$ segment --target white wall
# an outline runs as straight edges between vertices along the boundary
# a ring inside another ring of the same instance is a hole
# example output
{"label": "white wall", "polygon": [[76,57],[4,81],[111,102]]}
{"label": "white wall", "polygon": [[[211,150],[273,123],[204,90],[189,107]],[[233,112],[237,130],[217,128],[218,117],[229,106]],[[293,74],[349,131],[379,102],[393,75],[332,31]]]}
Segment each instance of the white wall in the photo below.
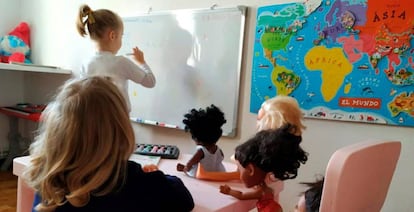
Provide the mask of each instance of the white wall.
{"label": "white wall", "polygon": [[0,5],[2,5],[0,8],[0,36],[6,35],[9,32],[20,22],[20,16],[21,12],[20,11],[20,7],[21,1],[19,0],[10,1],[6,0],[0,0]]}
{"label": "white wall", "polygon": [[[93,9],[108,8],[125,15],[146,11],[151,7],[153,11],[162,10],[198,8],[207,8],[214,4],[223,7],[227,6],[244,5],[249,7],[246,30],[246,36],[244,48],[243,66],[239,110],[239,124],[238,136],[233,139],[223,138],[218,144],[223,148],[226,155],[231,155],[235,146],[244,141],[255,132],[256,115],[249,112],[249,104],[252,58],[256,10],[258,6],[275,4],[282,1],[272,0],[222,0],[218,1],[206,0],[172,0],[168,1],[162,0],[126,0],[122,1],[108,0],[63,1],[45,0],[22,0],[22,13],[24,19],[30,20],[32,31],[33,60],[41,64],[54,65],[73,69],[76,75],[82,61],[93,53],[92,44],[86,39],[80,38],[75,29],[75,20],[79,5],[87,2]],[[296,203],[298,194],[304,189],[298,182],[305,181],[312,181],[317,174],[322,174],[332,153],[339,148],[357,142],[370,139],[385,139],[402,141],[402,151],[399,163],[392,182],[383,210],[385,212],[410,212],[414,206],[412,199],[414,172],[411,164],[414,158],[414,128],[397,127],[306,119],[305,124],[309,127],[304,134],[304,147],[310,154],[310,159],[301,169],[297,179],[286,182],[285,189],[281,195],[281,203],[286,211],[290,211]],[[179,130],[159,128],[134,124],[137,142],[152,143],[165,143],[178,145],[183,153],[192,153],[194,149],[194,144],[191,140],[189,135]],[[165,70],[153,70],[159,75]]]}

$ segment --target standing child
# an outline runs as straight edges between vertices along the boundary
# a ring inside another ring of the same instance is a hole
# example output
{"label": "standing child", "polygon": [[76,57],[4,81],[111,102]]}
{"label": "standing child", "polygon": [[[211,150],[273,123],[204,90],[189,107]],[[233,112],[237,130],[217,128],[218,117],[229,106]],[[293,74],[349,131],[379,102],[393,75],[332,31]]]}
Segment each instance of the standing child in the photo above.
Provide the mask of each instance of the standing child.
{"label": "standing child", "polygon": [[300,146],[302,138],[291,133],[295,127],[289,124],[275,130],[264,130],[259,132],[253,137],[246,142],[236,147],[235,158],[237,162],[240,173],[240,178],[247,188],[255,187],[254,191],[244,193],[240,191],[232,189],[227,185],[220,186],[220,193],[227,194],[242,200],[249,199],[257,199],[258,201],[256,205],[259,212],[281,212],[282,208],[278,203],[274,201],[274,196],[272,188],[267,185],[265,181],[268,173],[272,173],[277,179],[282,180],[292,179],[296,178],[299,166],[307,161],[307,154]]}
{"label": "standing child", "polygon": [[106,9],[101,9],[94,11],[87,5],[82,5],[79,10],[79,16],[77,22],[77,30],[82,37],[89,35],[90,39],[96,43],[97,50],[96,55],[89,60],[82,68],[81,75],[86,76],[98,75],[105,76],[110,76],[122,93],[127,102],[128,109],[130,112],[130,103],[128,93],[128,85],[127,81],[130,80],[140,84],[145,87],[151,88],[155,86],[155,78],[150,68],[145,61],[143,52],[136,47],[132,49],[134,59],[139,65],[139,66],[124,56],[116,56],[117,53],[122,45],[123,23],[118,14]]}
{"label": "standing child", "polygon": [[224,113],[217,107],[214,105],[211,106],[201,110],[192,109],[189,113],[185,114],[185,119],[182,121],[185,125],[185,131],[190,131],[192,138],[197,145],[196,147],[197,151],[187,163],[186,165],[181,164],[177,164],[177,170],[186,172],[190,176],[195,177],[199,163],[200,163],[206,171],[215,171],[224,172],[225,170],[223,163],[224,155],[221,149],[216,144],[219,139],[222,135],[222,125],[227,122],[224,117]]}
{"label": "standing child", "polygon": [[31,164],[25,172],[25,178],[30,186],[35,189],[41,200],[36,207],[37,211],[166,211],[191,211],[194,206],[192,196],[179,178],[167,175],[160,171],[144,172],[140,164],[128,160],[135,148],[135,140],[134,133],[129,119],[126,102],[119,90],[108,77],[95,76],[71,80],[65,83],[53,102],[49,103],[42,115],[39,131],[34,142],[30,147]]}

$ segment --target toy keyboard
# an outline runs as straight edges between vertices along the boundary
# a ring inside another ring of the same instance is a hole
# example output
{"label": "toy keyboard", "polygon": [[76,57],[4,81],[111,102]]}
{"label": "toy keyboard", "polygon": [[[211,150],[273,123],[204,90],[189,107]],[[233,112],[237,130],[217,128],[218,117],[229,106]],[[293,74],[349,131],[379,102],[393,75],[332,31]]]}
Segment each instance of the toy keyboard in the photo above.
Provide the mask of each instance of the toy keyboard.
{"label": "toy keyboard", "polygon": [[150,144],[137,144],[137,147],[134,153],[144,155],[159,156],[164,159],[177,159],[179,155],[179,149],[177,146],[171,145]]}

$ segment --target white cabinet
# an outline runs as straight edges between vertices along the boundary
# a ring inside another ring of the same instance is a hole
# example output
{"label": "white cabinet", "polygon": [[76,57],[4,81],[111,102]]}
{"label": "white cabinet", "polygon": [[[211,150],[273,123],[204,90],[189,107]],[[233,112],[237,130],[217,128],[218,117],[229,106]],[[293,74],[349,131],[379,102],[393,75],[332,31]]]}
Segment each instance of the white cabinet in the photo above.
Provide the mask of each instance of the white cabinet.
{"label": "white cabinet", "polygon": [[[26,103],[43,104],[52,99],[58,87],[59,87],[68,79],[72,77],[72,71],[55,67],[26,64],[14,64],[0,63],[0,106],[9,106],[18,103]],[[32,135],[38,124],[26,121],[22,121],[22,126],[19,127],[17,118],[16,118],[2,114],[0,116],[0,159],[7,156],[6,160],[1,164],[0,169],[3,170],[7,169],[10,165],[13,158],[22,153],[20,147],[22,138],[23,138],[17,130],[21,130],[23,135]],[[26,146],[23,150],[26,152]],[[11,134],[17,136],[10,136]]]}

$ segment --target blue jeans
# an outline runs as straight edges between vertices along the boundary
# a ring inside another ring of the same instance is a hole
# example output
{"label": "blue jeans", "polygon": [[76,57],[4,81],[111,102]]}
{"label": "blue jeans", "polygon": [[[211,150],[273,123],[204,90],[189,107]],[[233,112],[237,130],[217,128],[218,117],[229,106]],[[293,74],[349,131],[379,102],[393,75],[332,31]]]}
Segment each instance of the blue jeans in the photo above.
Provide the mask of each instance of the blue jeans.
{"label": "blue jeans", "polygon": [[36,191],[35,194],[33,203],[32,212],[38,212],[35,210],[35,206],[39,204],[41,201],[41,197]]}

